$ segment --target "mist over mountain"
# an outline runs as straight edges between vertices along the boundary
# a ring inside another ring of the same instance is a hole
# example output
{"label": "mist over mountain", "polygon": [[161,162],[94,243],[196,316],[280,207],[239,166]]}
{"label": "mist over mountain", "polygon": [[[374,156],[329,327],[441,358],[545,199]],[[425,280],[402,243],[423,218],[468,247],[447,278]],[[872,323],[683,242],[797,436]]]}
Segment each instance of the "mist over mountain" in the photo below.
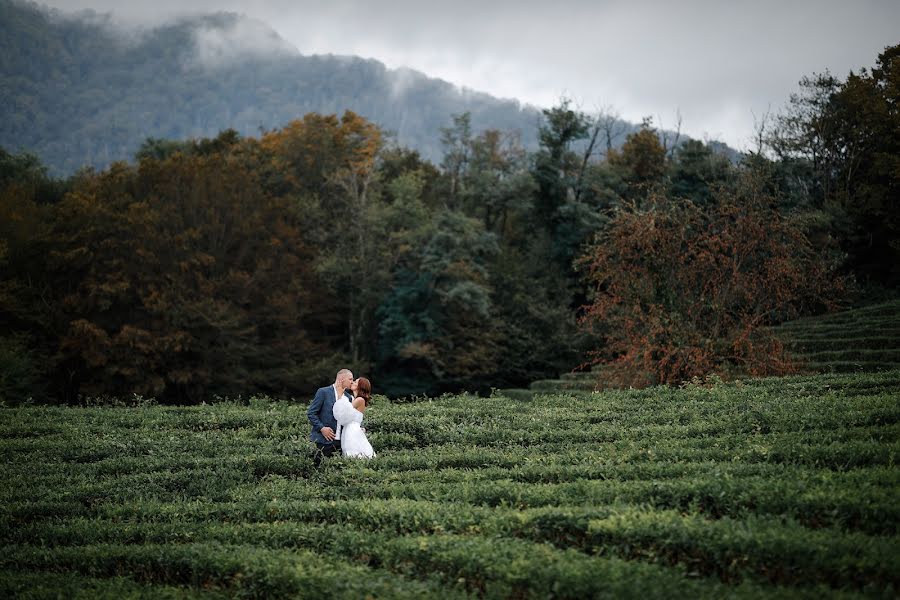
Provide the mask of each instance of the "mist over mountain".
{"label": "mist over mountain", "polygon": [[440,157],[440,127],[451,125],[451,115],[470,110],[475,129],[487,127],[521,131],[524,144],[534,144],[539,111],[512,101],[500,100],[407,70],[389,70],[379,61],[339,56],[304,56],[260,22],[230,13],[182,19],[147,31],[124,30],[103,16],[91,13],[71,17],[30,4],[0,0],[0,145],[12,151],[26,150],[36,153],[57,174],[68,174],[83,166],[103,167],[116,160],[129,160],[147,137],[178,139],[213,136],[230,127],[245,135],[257,135],[261,130],[279,127],[310,112],[338,114],[351,109],[393,133],[398,144],[415,148],[432,160]]}
{"label": "mist over mountain", "polygon": [[[117,160],[131,160],[142,142],[149,137],[171,139],[210,137],[229,127],[246,136],[279,127],[310,112],[341,114],[349,109],[382,126],[399,145],[416,149],[435,163],[441,159],[440,129],[452,124],[452,115],[469,111],[474,131],[491,128],[518,133],[525,148],[536,149],[540,110],[513,100],[499,99],[406,69],[388,69],[379,61],[350,56],[304,55],[262,22],[227,12],[181,19],[143,31],[118,25],[107,15],[88,12],[71,15],[17,0],[0,0],[0,146],[10,150],[35,152],[55,175],[67,175],[84,166],[102,168]],[[627,124],[625,134],[635,128]]]}

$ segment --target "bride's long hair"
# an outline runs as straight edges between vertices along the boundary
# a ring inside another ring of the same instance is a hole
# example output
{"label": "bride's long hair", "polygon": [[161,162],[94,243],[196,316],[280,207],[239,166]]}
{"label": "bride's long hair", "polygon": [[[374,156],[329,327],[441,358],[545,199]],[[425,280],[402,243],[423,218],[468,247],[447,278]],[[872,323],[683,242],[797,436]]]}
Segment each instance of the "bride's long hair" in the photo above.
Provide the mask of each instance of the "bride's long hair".
{"label": "bride's long hair", "polygon": [[357,381],[357,396],[363,398],[366,406],[370,405],[371,393],[371,384],[369,380],[364,377],[360,377]]}

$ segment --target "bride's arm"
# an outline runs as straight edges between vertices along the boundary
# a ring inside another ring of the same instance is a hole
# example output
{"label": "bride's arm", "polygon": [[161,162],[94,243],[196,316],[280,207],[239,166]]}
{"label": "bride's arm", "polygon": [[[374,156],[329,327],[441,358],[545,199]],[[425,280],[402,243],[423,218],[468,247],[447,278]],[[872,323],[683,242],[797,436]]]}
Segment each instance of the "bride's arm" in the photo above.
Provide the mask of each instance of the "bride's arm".
{"label": "bride's arm", "polygon": [[335,402],[333,409],[333,415],[337,423],[342,426],[348,425],[353,419],[353,413],[349,399],[342,397]]}
{"label": "bride's arm", "polygon": [[353,407],[357,410],[364,413],[366,408],[364,399],[361,397],[356,397],[352,402]]}

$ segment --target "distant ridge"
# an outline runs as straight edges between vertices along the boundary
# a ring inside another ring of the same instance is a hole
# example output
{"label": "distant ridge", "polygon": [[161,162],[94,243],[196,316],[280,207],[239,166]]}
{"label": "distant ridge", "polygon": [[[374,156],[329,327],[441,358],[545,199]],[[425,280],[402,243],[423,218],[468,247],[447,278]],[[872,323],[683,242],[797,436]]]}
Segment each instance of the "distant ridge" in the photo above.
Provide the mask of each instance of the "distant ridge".
{"label": "distant ridge", "polygon": [[178,20],[127,38],[105,19],[68,16],[12,0],[0,0],[0,145],[11,151],[33,151],[57,174],[69,174],[83,166],[103,167],[116,160],[129,160],[147,137],[175,139],[212,136],[229,127],[245,135],[258,135],[260,130],[280,127],[310,112],[330,114],[353,110],[393,133],[398,144],[413,148],[432,161],[441,159],[440,128],[452,125],[451,115],[469,111],[476,131],[487,127],[519,131],[524,145],[535,147],[540,110],[509,100],[496,99],[408,69],[389,70],[379,61],[332,55],[303,56],[260,22],[227,13]]}
{"label": "distant ridge", "polygon": [[[28,151],[37,154],[54,175],[67,175],[85,166],[102,168],[117,160],[130,160],[147,137],[170,139],[212,137],[229,127],[248,137],[281,126],[310,112],[341,114],[349,109],[380,125],[399,145],[417,150],[426,158],[438,163],[443,155],[439,129],[452,125],[452,115],[470,112],[474,131],[490,128],[519,133],[523,147],[536,150],[540,109],[457,86],[410,69],[388,69],[382,62],[353,56],[303,55],[264,23],[228,12],[182,19],[140,32],[116,28],[109,16],[91,12],[70,15],[16,0],[0,0],[0,145],[9,151]],[[636,126],[625,123],[618,144]]]}

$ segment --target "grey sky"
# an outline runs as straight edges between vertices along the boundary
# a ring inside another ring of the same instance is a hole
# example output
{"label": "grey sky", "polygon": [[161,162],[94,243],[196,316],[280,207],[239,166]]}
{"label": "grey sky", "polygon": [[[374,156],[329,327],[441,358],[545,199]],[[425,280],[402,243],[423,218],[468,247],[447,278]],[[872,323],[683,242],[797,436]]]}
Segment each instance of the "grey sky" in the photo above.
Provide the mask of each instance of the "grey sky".
{"label": "grey sky", "polygon": [[554,104],[562,94],[573,98],[586,111],[611,105],[626,119],[638,123],[643,116],[653,116],[657,124],[672,128],[680,110],[683,130],[694,137],[720,139],[739,149],[749,148],[755,115],[782,108],[802,76],[827,70],[838,76],[872,65],[885,46],[900,43],[900,2],[893,0],[782,0],[602,1],[460,0],[436,2],[408,0],[382,1],[308,0],[38,0],[67,12],[90,8],[132,24],[152,25],[184,13],[225,11],[242,13],[265,22],[304,54],[325,53],[358,55],[379,60],[391,67],[407,66],[466,87],[544,107]]}

